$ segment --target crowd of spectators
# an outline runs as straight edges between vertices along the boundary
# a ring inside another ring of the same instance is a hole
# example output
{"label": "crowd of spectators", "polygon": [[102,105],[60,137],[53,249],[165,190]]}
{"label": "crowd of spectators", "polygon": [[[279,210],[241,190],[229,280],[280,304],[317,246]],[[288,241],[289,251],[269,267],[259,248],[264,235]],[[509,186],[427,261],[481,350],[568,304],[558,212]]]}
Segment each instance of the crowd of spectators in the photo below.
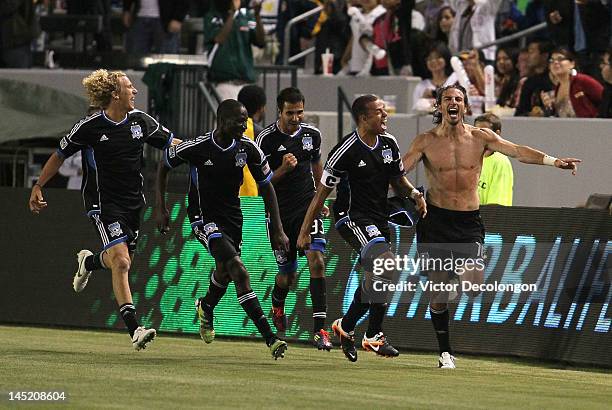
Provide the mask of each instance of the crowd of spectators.
{"label": "crowd of spectators", "polygon": [[[423,79],[416,89],[412,105],[418,112],[430,109],[435,87],[457,81],[449,61],[452,55],[460,56],[471,83],[469,93],[473,96],[485,96],[485,66],[492,65],[495,71],[495,96],[498,107],[514,110],[515,115],[534,116],[583,117],[610,116],[610,85],[609,48],[612,44],[610,27],[612,19],[612,0],[250,0],[3,0],[0,4],[0,67],[31,67],[32,51],[40,34],[36,15],[60,11],[70,14],[103,15],[103,29],[92,39],[97,51],[117,49],[117,35],[111,31],[111,15],[118,17],[122,28],[120,49],[128,53],[179,53],[186,50],[183,36],[185,20],[195,16],[203,17],[204,49],[217,68],[211,71],[215,82],[226,84],[229,96],[235,96],[242,85],[254,82],[252,46],[263,47],[272,40],[277,45],[275,63],[284,63],[285,28],[292,18],[320,6],[322,10],[292,27],[288,48],[291,56],[314,46],[314,72],[322,73],[321,54],[333,53],[333,74],[350,76],[413,75]],[[546,29],[534,32],[527,37],[527,47],[521,48],[518,40],[495,46],[490,44],[500,38],[545,22]],[[263,6],[268,18],[274,14],[273,24],[264,24],[260,15]],[[303,65],[303,59],[292,63]]]}

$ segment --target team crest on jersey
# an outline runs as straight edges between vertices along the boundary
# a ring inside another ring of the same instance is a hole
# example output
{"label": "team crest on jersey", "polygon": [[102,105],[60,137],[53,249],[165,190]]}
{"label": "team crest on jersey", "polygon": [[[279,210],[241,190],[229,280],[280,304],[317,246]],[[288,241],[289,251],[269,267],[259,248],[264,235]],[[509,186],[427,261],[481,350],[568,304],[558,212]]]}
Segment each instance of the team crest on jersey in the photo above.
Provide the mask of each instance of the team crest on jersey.
{"label": "team crest on jersey", "polygon": [[236,154],[235,158],[236,162],[235,165],[240,167],[244,167],[246,165],[247,155],[245,152],[240,152]]}
{"label": "team crest on jersey", "polygon": [[391,163],[393,159],[392,156],[392,150],[390,149],[384,149],[382,150],[383,162],[386,163]]}
{"label": "team crest on jersey", "polygon": [[314,148],[313,146],[313,142],[312,137],[308,136],[304,136],[303,138],[302,136],[303,150],[308,151],[312,150]]}
{"label": "team crest on jersey", "polygon": [[119,222],[115,222],[108,225],[108,229],[110,233],[111,237],[119,236],[123,233],[120,225]]}
{"label": "team crest on jersey", "polygon": [[367,227],[366,225],[366,230],[369,236],[369,237],[373,237],[381,235],[380,230],[374,225],[368,225]]}
{"label": "team crest on jersey", "polygon": [[218,228],[216,224],[217,223],[211,222],[204,225],[203,230],[207,236],[208,235],[209,235],[216,231],[218,231]]}
{"label": "team crest on jersey", "polygon": [[135,139],[139,139],[144,136],[141,128],[140,125],[132,125],[130,128],[132,135],[133,138]]}

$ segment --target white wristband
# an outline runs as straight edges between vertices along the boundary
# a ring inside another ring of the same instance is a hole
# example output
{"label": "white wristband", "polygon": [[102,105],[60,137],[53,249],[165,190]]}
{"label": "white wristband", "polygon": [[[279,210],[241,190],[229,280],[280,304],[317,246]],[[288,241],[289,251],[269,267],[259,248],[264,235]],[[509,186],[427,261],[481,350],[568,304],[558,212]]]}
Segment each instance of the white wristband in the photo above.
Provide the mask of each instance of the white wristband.
{"label": "white wristband", "polygon": [[557,159],[557,158],[544,154],[543,161],[543,165],[554,166],[555,166],[555,162]]}
{"label": "white wristband", "polygon": [[415,199],[419,196],[421,195],[421,193],[418,189],[414,188],[413,188],[410,194],[410,198]]}

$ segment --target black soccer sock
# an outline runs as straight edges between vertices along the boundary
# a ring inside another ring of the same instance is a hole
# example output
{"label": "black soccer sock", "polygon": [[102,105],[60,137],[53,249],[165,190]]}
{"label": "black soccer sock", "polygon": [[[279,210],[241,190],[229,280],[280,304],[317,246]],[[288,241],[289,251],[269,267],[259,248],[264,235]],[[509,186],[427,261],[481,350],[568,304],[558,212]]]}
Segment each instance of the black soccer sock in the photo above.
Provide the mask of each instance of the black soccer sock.
{"label": "black soccer sock", "polygon": [[380,332],[382,332],[382,324],[388,305],[389,304],[375,303],[371,303],[369,310],[369,319],[368,328],[366,333],[366,337],[371,338]]}
{"label": "black soccer sock", "polygon": [[342,329],[347,332],[352,332],[355,328],[356,324],[359,320],[368,310],[371,305],[367,302],[362,302],[362,287],[361,285],[356,289],[353,300],[348,310],[342,319]]}
{"label": "black soccer sock", "polygon": [[265,316],[256,295],[252,290],[248,292],[238,296],[238,301],[246,313],[256,326],[261,335],[263,336],[269,346],[276,337],[272,331],[268,321]]}
{"label": "black soccer sock", "polygon": [[319,278],[310,278],[310,291],[312,304],[314,328],[314,334],[320,330],[325,328],[326,310],[327,310],[326,301],[326,282],[324,277]]}
{"label": "black soccer sock", "polygon": [[88,271],[92,271],[106,268],[103,263],[103,255],[104,251],[98,253],[96,253],[85,258],[85,269]]}
{"label": "black soccer sock", "polygon": [[224,295],[227,290],[227,284],[224,285],[215,278],[216,271],[213,271],[210,276],[209,287],[207,292],[205,296],[201,299],[203,308],[209,309],[211,313]]}
{"label": "black soccer sock", "polygon": [[453,355],[450,345],[449,328],[449,315],[448,308],[443,309],[445,310],[439,311],[435,310],[430,307],[430,312],[437,339],[438,341],[440,354],[443,352],[448,352]]}
{"label": "black soccer sock", "polygon": [[134,332],[139,326],[138,322],[136,318],[136,311],[134,305],[131,303],[126,303],[121,305],[119,309],[120,314],[125,324],[129,331],[130,336],[133,336]]}
{"label": "black soccer sock", "polygon": [[285,301],[286,298],[289,291],[289,289],[288,288],[284,289],[280,287],[279,287],[277,283],[275,283],[272,293],[272,306],[275,307],[280,308],[284,307]]}

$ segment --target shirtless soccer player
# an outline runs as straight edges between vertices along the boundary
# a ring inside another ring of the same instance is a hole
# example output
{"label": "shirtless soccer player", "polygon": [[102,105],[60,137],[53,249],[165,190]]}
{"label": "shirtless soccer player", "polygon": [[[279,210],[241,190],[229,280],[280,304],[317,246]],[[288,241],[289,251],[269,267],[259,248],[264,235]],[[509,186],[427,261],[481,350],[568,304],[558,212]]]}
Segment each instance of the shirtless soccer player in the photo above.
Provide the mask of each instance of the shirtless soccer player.
{"label": "shirtless soccer player", "polygon": [[[426,218],[419,220],[416,231],[419,255],[423,259],[445,259],[460,256],[467,258],[482,258],[484,227],[479,214],[479,201],[477,185],[485,151],[499,152],[527,164],[547,165],[570,170],[575,175],[579,158],[555,158],[528,146],[518,145],[504,139],[491,130],[476,128],[463,122],[468,103],[465,89],[457,84],[438,89],[434,117],[435,128],[417,136],[402,159],[407,172],[413,169],[422,159],[426,172],[429,187],[426,196],[428,213]],[[449,314],[447,306],[447,295],[429,292],[429,307],[440,350],[439,368],[455,368],[455,362],[449,340]],[[455,279],[455,272],[425,271],[432,283],[440,283]],[[459,279],[476,284],[483,283],[485,271],[476,269],[464,273]]]}

